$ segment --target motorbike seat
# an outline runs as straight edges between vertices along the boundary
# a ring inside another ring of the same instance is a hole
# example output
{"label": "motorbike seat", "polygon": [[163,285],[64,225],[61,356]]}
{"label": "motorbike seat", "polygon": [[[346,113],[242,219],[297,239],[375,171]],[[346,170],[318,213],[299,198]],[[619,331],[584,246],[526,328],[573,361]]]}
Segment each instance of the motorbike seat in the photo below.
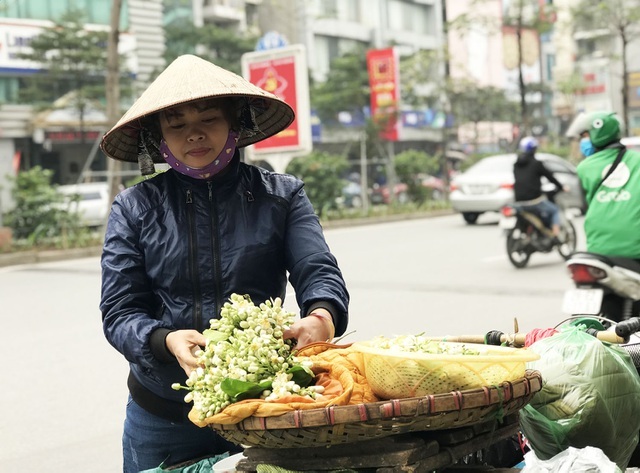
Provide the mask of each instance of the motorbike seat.
{"label": "motorbike seat", "polygon": [[621,257],[603,255],[601,254],[585,252],[576,252],[571,255],[571,258],[576,257],[584,259],[593,259],[601,261],[611,266],[618,266],[635,272],[640,273],[640,261],[634,259]]}

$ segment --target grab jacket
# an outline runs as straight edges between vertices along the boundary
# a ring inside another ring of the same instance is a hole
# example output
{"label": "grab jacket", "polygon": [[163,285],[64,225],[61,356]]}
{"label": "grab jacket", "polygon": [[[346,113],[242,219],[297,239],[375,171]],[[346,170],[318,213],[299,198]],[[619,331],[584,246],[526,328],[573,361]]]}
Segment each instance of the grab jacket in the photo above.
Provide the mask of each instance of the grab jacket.
{"label": "grab jacket", "polygon": [[195,180],[170,170],[121,192],[114,201],[108,221],[102,257],[102,290],[100,307],[106,339],[130,362],[129,388],[135,400],[137,391],[182,403],[184,394],[170,388],[172,383],[184,384],[187,377],[163,342],[170,330],[208,328],[210,319],[218,317],[221,307],[232,293],[248,294],[256,304],[275,297],[285,298],[288,274],[303,318],[316,306],[326,307],[332,313],[337,336],[345,332],[349,297],[340,269],[324,238],[321,226],[300,181],[291,176],[271,172],[240,162],[237,153],[226,172],[209,181]]}
{"label": "grab jacket", "polygon": [[577,172],[584,190],[588,207],[584,223],[588,251],[606,255],[640,259],[640,153],[627,149],[622,160],[610,176],[601,185],[600,183],[615,160],[620,147],[608,147],[584,159],[577,167]]}

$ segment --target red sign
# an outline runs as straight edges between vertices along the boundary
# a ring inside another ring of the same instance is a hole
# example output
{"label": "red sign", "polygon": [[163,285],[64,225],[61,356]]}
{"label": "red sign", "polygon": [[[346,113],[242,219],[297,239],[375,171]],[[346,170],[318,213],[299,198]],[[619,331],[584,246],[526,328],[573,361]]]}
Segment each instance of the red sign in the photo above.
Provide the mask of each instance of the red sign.
{"label": "red sign", "polygon": [[399,69],[398,56],[393,48],[377,50],[368,50],[367,55],[367,63],[371,93],[371,113],[374,120],[382,129],[380,133],[380,138],[391,141],[398,141],[400,124],[399,117],[400,96],[399,87]]}
{"label": "red sign", "polygon": [[[294,55],[264,60],[248,64],[248,80],[255,85],[277,96],[291,106],[298,116],[295,65],[295,59]],[[296,148],[300,146],[300,135],[298,118],[297,117],[289,127],[277,134],[254,145],[256,152],[262,152],[285,148]]]}
{"label": "red sign", "polygon": [[101,133],[98,131],[86,131],[82,132],[78,131],[49,131],[45,133],[45,138],[49,140],[54,143],[78,143],[82,141],[84,134],[84,141],[94,141],[100,137],[101,137]]}

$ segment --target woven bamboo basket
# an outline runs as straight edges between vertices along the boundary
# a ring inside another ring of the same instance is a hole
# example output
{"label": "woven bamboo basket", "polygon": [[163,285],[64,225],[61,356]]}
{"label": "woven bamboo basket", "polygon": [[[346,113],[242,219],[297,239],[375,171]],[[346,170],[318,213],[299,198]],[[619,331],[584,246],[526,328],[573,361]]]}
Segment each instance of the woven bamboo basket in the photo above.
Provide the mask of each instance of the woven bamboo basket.
{"label": "woven bamboo basket", "polygon": [[278,416],[268,417],[250,417],[236,424],[208,424],[221,436],[236,444],[269,448],[298,448],[336,445],[412,432],[449,429],[467,426],[503,417],[517,412],[529,402],[534,394],[542,389],[542,378],[538,371],[528,370],[524,377],[514,381],[507,381],[498,385],[454,392],[344,406],[333,406],[318,409],[298,410]]}

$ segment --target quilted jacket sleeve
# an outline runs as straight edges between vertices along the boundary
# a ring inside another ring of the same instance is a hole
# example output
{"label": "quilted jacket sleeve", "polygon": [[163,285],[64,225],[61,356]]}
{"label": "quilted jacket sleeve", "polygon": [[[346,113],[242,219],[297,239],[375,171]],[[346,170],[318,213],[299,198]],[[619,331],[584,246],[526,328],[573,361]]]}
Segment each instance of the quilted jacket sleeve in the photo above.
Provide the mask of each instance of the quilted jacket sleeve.
{"label": "quilted jacket sleeve", "polygon": [[292,197],[288,216],[285,243],[285,248],[288,270],[290,274],[290,281],[295,290],[298,305],[301,310],[302,314],[306,314],[314,303],[323,302],[329,302],[336,313],[333,314],[336,331],[336,335],[341,335],[345,332],[348,321],[348,311],[349,295],[341,272],[335,257],[331,252],[323,234],[323,230],[304,189],[300,186]]}
{"label": "quilted jacket sleeve", "polygon": [[[158,354],[152,353],[151,346],[152,333],[167,335],[167,330],[156,330],[160,328],[170,329],[152,315],[159,310],[158,303],[151,290],[151,285],[145,270],[144,252],[139,243],[139,230],[134,219],[131,215],[131,207],[126,205],[127,200],[121,193],[113,203],[106,231],[101,263],[102,267],[102,289],[100,308],[102,315],[104,333],[108,341],[131,362],[148,367],[159,362]],[[164,348],[164,336],[160,344]]]}

